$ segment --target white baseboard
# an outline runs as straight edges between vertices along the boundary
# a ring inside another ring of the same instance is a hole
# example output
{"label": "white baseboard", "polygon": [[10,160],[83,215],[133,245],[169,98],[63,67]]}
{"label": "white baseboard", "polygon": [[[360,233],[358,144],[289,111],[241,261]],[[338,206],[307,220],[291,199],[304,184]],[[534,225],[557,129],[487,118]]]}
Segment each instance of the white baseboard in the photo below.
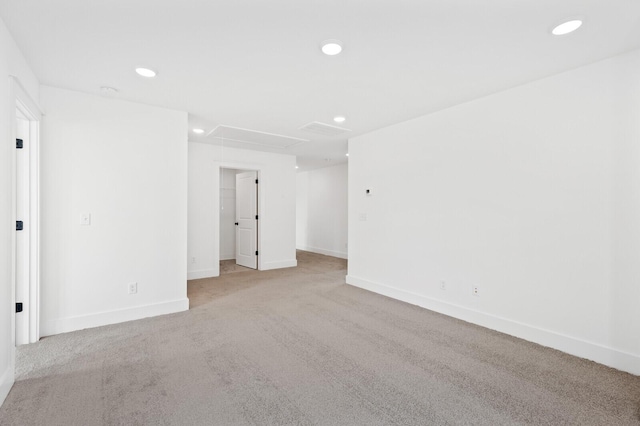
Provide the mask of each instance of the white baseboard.
{"label": "white baseboard", "polygon": [[220,276],[219,269],[206,269],[204,270],[189,271],[187,274],[187,280],[191,280],[216,277]]}
{"label": "white baseboard", "polygon": [[297,246],[296,248],[300,250],[307,251],[311,252],[325,255],[339,258],[343,259],[347,259],[348,257],[347,253],[345,252],[341,252],[329,250],[324,249],[320,248],[304,246]]}
{"label": "white baseboard", "polygon": [[184,311],[189,310],[189,298],[183,298],[178,300],[129,308],[86,315],[81,316],[43,321],[41,328],[41,336],[48,336],[73,331],[134,320]]}
{"label": "white baseboard", "polygon": [[13,385],[14,381],[14,374],[15,374],[13,365],[8,365],[5,371],[0,376],[0,406],[2,405]]}
{"label": "white baseboard", "polygon": [[235,252],[234,254],[221,254],[220,257],[220,261],[227,260],[235,260],[236,258]]}
{"label": "white baseboard", "polygon": [[291,260],[279,261],[270,262],[266,262],[262,264],[260,270],[264,270],[262,271],[268,270],[284,268],[295,267],[297,266],[297,262],[296,258]]}
{"label": "white baseboard", "polygon": [[507,334],[548,347],[562,351],[575,356],[591,360],[636,375],[640,375],[640,356],[620,351],[609,347],[515,321],[505,318],[496,316],[428,297],[389,286],[348,275],[345,280],[348,284],[411,304]]}

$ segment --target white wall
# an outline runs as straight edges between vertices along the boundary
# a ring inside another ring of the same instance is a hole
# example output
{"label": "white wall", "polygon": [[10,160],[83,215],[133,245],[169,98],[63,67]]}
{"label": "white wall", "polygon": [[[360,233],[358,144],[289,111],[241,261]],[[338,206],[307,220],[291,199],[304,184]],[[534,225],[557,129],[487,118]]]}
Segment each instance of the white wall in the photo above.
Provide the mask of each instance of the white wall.
{"label": "white wall", "polygon": [[308,210],[309,198],[308,194],[309,180],[309,172],[298,172],[296,175],[296,248],[300,249],[307,245],[308,237],[308,233],[309,215]]}
{"label": "white wall", "polygon": [[296,244],[298,249],[347,259],[347,212],[348,164],[344,164],[297,173],[297,211]]}
{"label": "white wall", "polygon": [[259,170],[259,212],[260,216],[258,240],[258,269],[265,270],[296,266],[295,237],[296,216],[295,209],[295,156],[229,148],[194,142],[189,142],[189,172],[188,255],[191,260],[195,257],[195,262],[189,262],[188,277],[192,279],[219,276],[219,263],[220,253],[219,246],[220,232],[219,228],[220,218],[219,200],[221,167],[252,170]]}
{"label": "white wall", "polygon": [[[640,375],[640,175],[640,50],[354,138],[349,144],[349,283],[625,370]],[[471,295],[472,284],[480,287],[480,296]],[[363,192],[370,187],[375,191],[370,197]],[[441,279],[445,281],[447,290],[440,290]]]}
{"label": "white wall", "polygon": [[[42,334],[46,335],[189,309],[186,295],[187,231],[187,113],[42,86],[42,103],[47,113],[42,126],[41,167],[41,213],[42,229],[41,238]],[[82,213],[91,213],[91,226],[80,225]],[[128,283],[137,282],[137,294],[128,295]]]}
{"label": "white wall", "polygon": [[12,83],[9,76],[13,76],[17,78],[28,95],[37,103],[39,96],[39,83],[15,43],[2,20],[0,20],[0,171],[0,228],[0,302],[0,360],[0,404],[3,402],[10,389],[14,379],[14,327],[13,323],[14,283],[13,241],[15,230],[14,203],[14,172],[15,142],[13,132],[13,124],[15,120],[15,100],[12,93]]}
{"label": "white wall", "polygon": [[236,239],[236,229],[235,225],[236,215],[236,179],[235,177],[238,171],[233,169],[221,169],[220,172],[220,229],[220,260],[226,260],[235,259]]}

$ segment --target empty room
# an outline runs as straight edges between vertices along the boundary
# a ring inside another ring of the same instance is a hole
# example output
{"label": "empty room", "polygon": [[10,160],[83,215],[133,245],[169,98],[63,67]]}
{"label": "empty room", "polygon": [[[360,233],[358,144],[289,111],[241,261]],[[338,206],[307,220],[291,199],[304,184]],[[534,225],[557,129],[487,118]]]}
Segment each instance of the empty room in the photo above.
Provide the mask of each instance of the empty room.
{"label": "empty room", "polygon": [[438,0],[305,1],[197,0],[0,0],[0,405],[0,425],[566,425],[640,425],[640,3],[635,0],[506,1]]}

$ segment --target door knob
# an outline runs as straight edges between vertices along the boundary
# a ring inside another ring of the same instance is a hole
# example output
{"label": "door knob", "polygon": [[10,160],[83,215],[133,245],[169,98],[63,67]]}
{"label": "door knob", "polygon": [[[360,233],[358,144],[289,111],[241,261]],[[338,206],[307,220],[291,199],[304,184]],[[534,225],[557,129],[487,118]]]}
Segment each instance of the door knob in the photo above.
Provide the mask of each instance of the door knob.
{"label": "door knob", "polygon": [[235,222],[235,225],[237,226],[240,224],[237,222]]}

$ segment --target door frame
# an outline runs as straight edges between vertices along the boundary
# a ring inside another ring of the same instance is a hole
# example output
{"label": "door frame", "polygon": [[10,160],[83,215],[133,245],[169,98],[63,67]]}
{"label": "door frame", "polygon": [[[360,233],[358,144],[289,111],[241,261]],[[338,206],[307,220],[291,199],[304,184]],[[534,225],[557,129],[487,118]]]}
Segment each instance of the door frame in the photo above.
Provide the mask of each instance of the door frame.
{"label": "door frame", "polygon": [[[31,98],[20,82],[18,78],[10,75],[10,102],[11,144],[15,147],[17,116],[17,109],[29,122],[29,143],[28,174],[29,180],[28,193],[29,209],[27,226],[29,226],[29,242],[28,257],[23,261],[28,262],[28,280],[23,284],[29,299],[22,302],[29,305],[28,314],[26,321],[28,331],[28,343],[38,342],[40,336],[40,210],[39,206],[40,200],[40,125],[43,114],[37,103]],[[12,318],[11,322],[12,332],[12,344],[14,348],[16,343],[16,313],[14,308],[16,301],[16,234],[12,233]],[[17,199],[16,180],[17,166],[16,155],[12,155],[12,198],[13,222],[20,219],[16,217],[16,203]],[[11,362],[15,365],[15,348]]]}
{"label": "door frame", "polygon": [[258,187],[258,204],[257,209],[259,217],[258,228],[258,234],[257,249],[259,253],[257,265],[257,270],[263,270],[264,258],[262,248],[263,234],[264,228],[262,219],[264,214],[265,196],[264,192],[262,188],[263,165],[254,163],[230,162],[214,162],[214,179],[216,179],[216,183],[214,186],[214,211],[218,212],[218,219],[214,224],[214,240],[217,245],[216,256],[213,260],[219,273],[215,276],[219,276],[220,250],[220,222],[219,218],[220,206],[220,175],[221,169],[237,169],[245,171],[256,171],[259,182]]}

